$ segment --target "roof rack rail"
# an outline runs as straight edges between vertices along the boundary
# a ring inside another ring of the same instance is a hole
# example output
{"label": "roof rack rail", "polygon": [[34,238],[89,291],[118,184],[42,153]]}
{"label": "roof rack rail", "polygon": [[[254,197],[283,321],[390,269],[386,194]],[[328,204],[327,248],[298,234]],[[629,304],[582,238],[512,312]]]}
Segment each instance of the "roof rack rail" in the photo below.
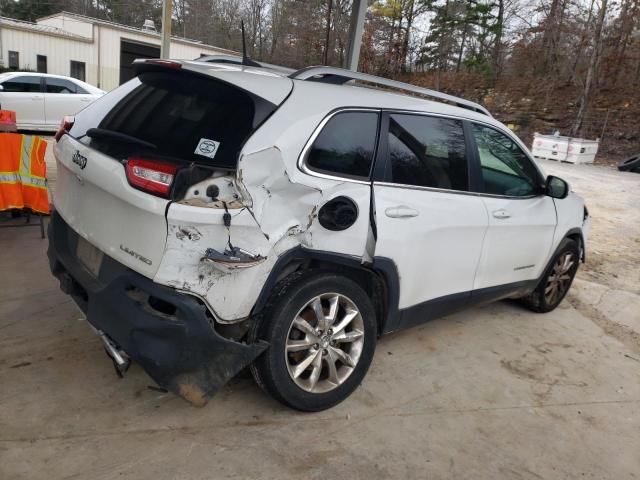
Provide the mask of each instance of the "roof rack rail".
{"label": "roof rack rail", "polygon": [[311,66],[294,72],[289,77],[293,79],[314,81],[318,82],[336,84],[340,85],[352,80],[359,80],[379,85],[398,89],[423,95],[439,100],[450,102],[457,106],[478,112],[486,115],[490,117],[492,116],[486,108],[474,102],[469,101],[462,98],[440,92],[385,78],[335,67],[319,66]]}

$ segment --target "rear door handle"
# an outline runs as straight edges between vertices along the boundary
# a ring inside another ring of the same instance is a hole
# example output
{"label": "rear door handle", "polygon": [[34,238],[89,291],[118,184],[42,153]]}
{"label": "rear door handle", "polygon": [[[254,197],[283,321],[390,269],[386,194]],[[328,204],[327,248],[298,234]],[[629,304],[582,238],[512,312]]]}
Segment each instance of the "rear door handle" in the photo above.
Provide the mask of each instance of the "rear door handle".
{"label": "rear door handle", "polygon": [[43,100],[43,97],[41,96],[35,96],[31,97],[33,101]]}
{"label": "rear door handle", "polygon": [[511,215],[507,210],[503,209],[499,209],[492,212],[493,217],[497,218],[498,219],[506,219],[511,217]]}
{"label": "rear door handle", "polygon": [[419,211],[410,207],[403,205],[398,206],[390,207],[385,210],[386,217],[395,218],[404,218],[415,217],[419,215]]}

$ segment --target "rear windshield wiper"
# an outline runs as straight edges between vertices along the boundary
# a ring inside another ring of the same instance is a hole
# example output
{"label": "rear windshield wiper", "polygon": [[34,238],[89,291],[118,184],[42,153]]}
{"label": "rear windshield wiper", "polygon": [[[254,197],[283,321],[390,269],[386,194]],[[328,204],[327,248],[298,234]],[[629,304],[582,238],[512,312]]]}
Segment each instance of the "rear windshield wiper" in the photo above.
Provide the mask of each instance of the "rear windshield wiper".
{"label": "rear windshield wiper", "polygon": [[100,139],[114,139],[122,141],[128,143],[134,144],[145,147],[151,149],[157,149],[157,146],[154,144],[138,138],[119,132],[111,130],[100,128],[91,128],[87,130],[86,135],[91,138]]}

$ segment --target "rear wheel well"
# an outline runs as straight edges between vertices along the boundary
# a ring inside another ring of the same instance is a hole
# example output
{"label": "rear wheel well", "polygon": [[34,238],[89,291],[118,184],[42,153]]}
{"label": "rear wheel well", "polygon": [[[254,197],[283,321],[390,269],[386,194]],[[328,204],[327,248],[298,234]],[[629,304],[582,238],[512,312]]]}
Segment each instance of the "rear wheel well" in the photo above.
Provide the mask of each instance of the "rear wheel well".
{"label": "rear wheel well", "polygon": [[388,294],[386,282],[383,276],[373,269],[369,268],[350,258],[338,256],[332,260],[331,254],[317,254],[304,252],[304,255],[295,255],[286,262],[278,262],[274,267],[254,307],[252,315],[260,312],[271,294],[281,282],[294,273],[309,270],[321,271],[343,276],[350,279],[356,283],[366,292],[374,307],[376,314],[376,322],[378,326],[378,334],[382,332],[388,310]]}

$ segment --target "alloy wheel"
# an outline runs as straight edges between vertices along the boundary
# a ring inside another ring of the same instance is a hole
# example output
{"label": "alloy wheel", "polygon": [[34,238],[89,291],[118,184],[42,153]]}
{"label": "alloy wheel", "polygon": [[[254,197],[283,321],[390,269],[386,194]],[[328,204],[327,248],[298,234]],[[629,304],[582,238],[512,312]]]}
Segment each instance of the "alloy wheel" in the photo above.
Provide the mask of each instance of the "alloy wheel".
{"label": "alloy wheel", "polygon": [[561,299],[568,289],[570,285],[572,276],[570,272],[575,262],[575,257],[573,252],[566,252],[561,255],[555,263],[551,272],[548,278],[544,293],[547,304],[552,305]]}
{"label": "alloy wheel", "polygon": [[289,375],[298,387],[310,393],[324,393],[332,390],[343,384],[354,370],[360,358],[364,343],[364,324],[360,311],[348,297],[335,293],[326,293],[313,298],[302,307],[291,323],[286,340],[285,355]]}

